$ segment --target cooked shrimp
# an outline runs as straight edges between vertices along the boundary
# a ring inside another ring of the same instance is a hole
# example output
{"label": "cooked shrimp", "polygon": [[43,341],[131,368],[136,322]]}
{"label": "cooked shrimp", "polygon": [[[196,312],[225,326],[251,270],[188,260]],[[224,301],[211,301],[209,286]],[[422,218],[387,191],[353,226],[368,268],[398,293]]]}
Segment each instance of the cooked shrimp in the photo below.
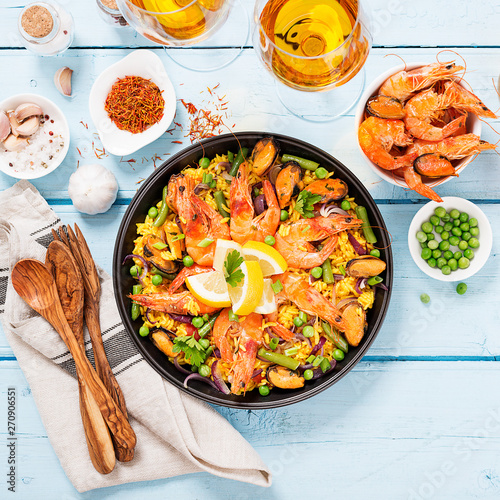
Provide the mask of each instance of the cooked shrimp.
{"label": "cooked shrimp", "polygon": [[175,279],[171,283],[168,289],[168,293],[172,293],[176,292],[189,276],[192,276],[208,272],[214,271],[215,270],[211,267],[200,266],[195,264],[190,267],[185,267],[180,271]]}
{"label": "cooked shrimp", "polygon": [[428,186],[423,183],[420,174],[417,173],[412,165],[403,168],[404,177],[405,181],[409,188],[426,197],[434,201],[439,202],[443,202],[440,196]]}
{"label": "cooked shrimp", "polygon": [[131,294],[128,297],[142,306],[158,311],[168,313],[182,314],[184,315],[189,313],[194,303],[198,310],[198,314],[211,314],[219,310],[219,308],[215,308],[204,304],[199,301],[188,291],[182,291],[184,292],[172,293],[138,294],[135,295]]}
{"label": "cooked shrimp", "polygon": [[[185,238],[187,252],[198,265],[205,266],[212,266],[217,239],[230,239],[230,232],[227,223],[223,221],[223,217],[205,202],[195,195],[193,190],[194,182],[189,176],[181,174],[172,177],[169,183],[167,201],[177,211]],[[214,241],[206,247],[197,246],[201,242],[207,238]]]}
{"label": "cooked shrimp", "polygon": [[397,157],[392,156],[390,152],[394,145],[402,147],[412,144],[412,138],[405,131],[404,121],[398,120],[391,120],[383,119],[371,116],[364,121],[360,126],[358,132],[358,139],[361,148],[370,160],[382,168],[389,170],[393,170],[410,165],[415,158],[407,154]]}
{"label": "cooked shrimp", "polygon": [[389,77],[382,85],[379,90],[379,94],[399,99],[400,101],[404,101],[413,95],[414,93],[427,88],[442,79],[451,78],[458,72],[464,69],[462,66],[458,66],[451,62],[445,63],[434,63],[408,71],[403,70]]}
{"label": "cooked shrimp", "polygon": [[455,133],[465,126],[466,115],[462,115],[441,127],[430,124],[437,117],[439,112],[451,107],[444,94],[439,94],[432,89],[428,89],[419,93],[407,101],[405,108],[406,114],[404,121],[408,133],[419,139],[423,139],[433,141],[439,141]]}
{"label": "cooked shrimp", "polygon": [[472,113],[480,117],[490,118],[494,119],[498,117],[487,107],[484,104],[478,97],[454,81],[449,81],[444,83],[445,90],[443,96],[443,100],[446,107],[451,107],[471,113]]}
{"label": "cooked shrimp", "polygon": [[231,220],[230,224],[231,238],[238,243],[243,244],[250,240],[254,241],[263,242],[266,236],[273,235],[276,231],[280,222],[280,208],[272,184],[266,180],[263,181],[263,189],[264,195],[268,208],[261,214],[255,217],[254,207],[251,195],[251,188],[248,181],[249,165],[245,160],[240,166],[238,173],[231,183],[230,195],[231,213]]}
{"label": "cooked shrimp", "polygon": [[329,323],[333,328],[344,331],[346,327],[341,314],[339,310],[319,292],[315,289],[302,277],[286,272],[280,275],[276,275],[272,277],[274,283],[279,279],[284,288],[279,294],[297,305],[298,308],[307,314],[318,316]]}
{"label": "cooked shrimp", "polygon": [[457,160],[473,154],[477,154],[484,150],[492,150],[496,148],[496,145],[481,140],[479,136],[470,133],[454,137],[450,137],[438,142],[433,142],[422,140],[416,140],[406,153],[418,156],[428,153],[438,153],[450,160]]}
{"label": "cooked shrimp", "polygon": [[334,235],[325,241],[323,247],[319,252],[315,251],[313,246],[309,242],[304,242],[299,245],[294,242],[289,242],[282,237],[278,232],[275,236],[275,243],[274,247],[283,257],[286,261],[289,267],[300,269],[310,269],[321,265],[333,251],[337,245],[338,239],[337,235]]}
{"label": "cooked shrimp", "polygon": [[[232,362],[232,372],[231,393],[238,394],[241,390],[245,391],[253,373],[257,353],[262,341],[262,317],[260,314],[252,313],[239,322],[229,321],[229,309],[224,309],[215,322],[213,332],[213,339],[215,344],[219,349],[221,353],[221,359],[224,361]],[[227,336],[230,336],[234,338],[238,347],[234,354]]]}

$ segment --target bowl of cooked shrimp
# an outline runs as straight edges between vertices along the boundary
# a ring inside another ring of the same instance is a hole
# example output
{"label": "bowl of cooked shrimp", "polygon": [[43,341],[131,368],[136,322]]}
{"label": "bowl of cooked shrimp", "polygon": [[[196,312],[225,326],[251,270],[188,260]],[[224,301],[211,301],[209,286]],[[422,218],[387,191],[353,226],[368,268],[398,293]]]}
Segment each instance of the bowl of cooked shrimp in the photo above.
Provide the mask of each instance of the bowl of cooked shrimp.
{"label": "bowl of cooked shrimp", "polygon": [[338,160],[308,143],[282,135],[246,132],[215,137],[191,146],[166,161],[141,186],[126,211],[116,239],[113,268],[114,288],[119,310],[126,329],[147,362],[168,381],[197,398],[229,407],[259,409],[286,405],[306,399],[334,384],[350,371],[368,350],[382,325],[391,297],[393,265],[388,233],[379,210],[362,183]]}
{"label": "bowl of cooked shrimp", "polygon": [[433,188],[459,175],[478,153],[484,150],[495,149],[494,145],[481,140],[481,120],[485,118],[496,118],[495,114],[485,106],[463,79],[465,68],[450,61],[442,63],[415,63],[394,67],[383,73],[369,85],[360,100],[355,117],[358,145],[367,164],[376,174],[389,183],[410,189],[436,202],[443,201]]}

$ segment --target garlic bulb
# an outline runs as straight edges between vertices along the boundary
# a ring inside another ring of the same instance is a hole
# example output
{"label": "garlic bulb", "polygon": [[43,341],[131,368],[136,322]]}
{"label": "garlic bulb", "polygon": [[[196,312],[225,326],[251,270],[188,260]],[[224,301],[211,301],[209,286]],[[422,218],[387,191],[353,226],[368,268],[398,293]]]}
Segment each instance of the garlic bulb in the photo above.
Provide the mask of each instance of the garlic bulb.
{"label": "garlic bulb", "polygon": [[68,193],[76,209],[84,213],[91,215],[107,212],[116,199],[118,190],[118,185],[115,177],[112,172],[100,165],[96,164],[87,164],[79,167],[71,176],[69,180]]}

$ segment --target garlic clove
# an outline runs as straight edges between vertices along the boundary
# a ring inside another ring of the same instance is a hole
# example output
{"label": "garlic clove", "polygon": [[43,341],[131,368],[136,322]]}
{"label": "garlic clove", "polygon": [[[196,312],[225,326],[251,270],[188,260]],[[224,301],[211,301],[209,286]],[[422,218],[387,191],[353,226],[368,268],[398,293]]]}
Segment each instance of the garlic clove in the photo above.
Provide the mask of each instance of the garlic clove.
{"label": "garlic clove", "polygon": [[3,147],[7,150],[16,152],[21,150],[25,148],[28,144],[28,142],[26,138],[24,138],[18,137],[12,134],[7,137],[7,138],[3,143]]}
{"label": "garlic clove", "polygon": [[17,126],[17,133],[22,136],[30,136],[37,132],[39,128],[40,120],[39,116],[32,116],[24,121],[23,123]]}
{"label": "garlic clove", "polygon": [[10,135],[11,129],[9,117],[7,115],[4,111],[0,111],[0,142],[2,142]]}
{"label": "garlic clove", "polygon": [[54,83],[56,87],[62,95],[70,97],[72,93],[72,82],[71,82],[73,70],[68,67],[63,67],[56,72],[54,76]]}
{"label": "garlic clove", "polygon": [[42,109],[37,105],[33,103],[23,103],[16,108],[15,113],[15,117],[18,122],[22,122],[29,117],[43,115]]}
{"label": "garlic clove", "polygon": [[11,132],[16,138],[19,134],[17,131],[17,129],[20,124],[16,118],[14,112],[9,110],[8,115],[10,124]]}

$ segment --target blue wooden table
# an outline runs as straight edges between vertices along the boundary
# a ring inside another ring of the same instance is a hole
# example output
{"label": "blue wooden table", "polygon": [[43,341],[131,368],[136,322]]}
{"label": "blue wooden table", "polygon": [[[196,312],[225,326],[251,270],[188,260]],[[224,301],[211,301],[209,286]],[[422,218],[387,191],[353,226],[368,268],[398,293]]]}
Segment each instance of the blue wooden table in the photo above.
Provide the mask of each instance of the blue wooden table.
{"label": "blue wooden table", "polygon": [[[276,96],[273,79],[261,66],[249,43],[235,63],[217,72],[198,74],[179,67],[164,52],[130,30],[114,30],[99,19],[93,2],[63,2],[76,19],[76,35],[72,48],[61,57],[40,59],[23,50],[16,36],[17,17],[22,6],[14,0],[3,0],[0,10],[0,97],[22,92],[38,92],[55,101],[67,115],[72,135],[70,152],[59,170],[33,183],[65,222],[79,223],[98,262],[111,273],[112,249],[120,220],[140,181],[155,170],[152,160],[130,164],[110,155],[97,161],[92,150],[94,131],[88,111],[88,93],[93,81],[102,70],[137,47],[150,47],[162,58],[180,98],[200,105],[208,96],[205,88],[219,84],[220,95],[226,94],[234,130],[260,130],[291,135],[321,147],[341,160],[364,182],[379,205],[394,239],[395,277],[391,306],[381,332],[366,356],[349,375],[333,387],[310,400],[285,408],[258,412],[216,408],[246,437],[275,473],[272,488],[264,489],[201,474],[126,485],[79,495],[67,479],[49,443],[28,386],[7,342],[0,331],[0,417],[0,471],[6,471],[6,391],[12,384],[18,388],[19,471],[16,498],[87,499],[117,498],[258,499],[322,498],[385,499],[500,499],[500,405],[497,394],[500,381],[499,289],[500,161],[495,152],[485,152],[456,179],[437,189],[440,194],[462,196],[479,204],[490,220],[495,235],[490,260],[478,274],[467,281],[469,289],[465,296],[456,295],[454,284],[430,280],[411,260],[406,242],[408,226],[414,214],[426,200],[413,193],[380,181],[365,165],[357,149],[352,112],[332,123],[315,125],[288,115]],[[497,109],[500,100],[492,85],[500,73],[500,47],[498,39],[500,8],[497,0],[429,0],[370,0],[374,30],[374,47],[366,64],[367,82],[400,61],[391,55],[396,53],[408,62],[433,60],[444,47],[457,52],[467,60],[467,80],[490,108]],[[75,211],[67,194],[68,179],[78,162],[100,162],[114,172],[120,185],[119,198],[109,212],[95,218]],[[179,128],[134,156],[150,159],[156,154],[165,159],[190,144]],[[54,72],[64,64],[74,69],[74,97],[70,100],[59,95],[52,82]],[[189,118],[179,102],[176,120],[186,126]],[[495,143],[499,137],[485,125],[482,139]],[[0,175],[0,190],[11,186],[16,180]],[[431,296],[431,304],[423,305],[418,298],[423,291]],[[0,498],[9,498],[2,472]],[[249,14],[254,2],[242,0]],[[197,57],[197,51],[190,51],[185,58]]]}

